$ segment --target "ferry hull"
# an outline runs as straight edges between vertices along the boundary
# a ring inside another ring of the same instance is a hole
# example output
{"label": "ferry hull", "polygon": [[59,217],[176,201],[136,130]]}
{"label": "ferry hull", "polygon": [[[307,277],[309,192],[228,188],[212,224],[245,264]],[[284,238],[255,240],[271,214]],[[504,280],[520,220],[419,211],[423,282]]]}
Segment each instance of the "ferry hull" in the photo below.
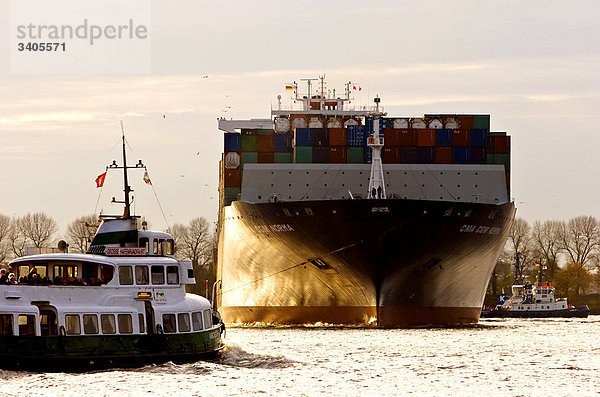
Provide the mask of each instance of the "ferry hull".
{"label": "ferry hull", "polygon": [[224,347],[220,334],[220,326],[209,331],[184,334],[127,335],[43,336],[0,336],[0,361],[2,368],[9,369],[19,368],[30,369],[50,369],[54,368],[78,370],[86,370],[94,368],[105,368],[117,366],[133,366],[170,361],[181,362],[189,362],[205,357],[211,357]]}
{"label": "ferry hull", "polygon": [[217,300],[225,321],[232,323],[258,323],[293,324],[317,323],[344,324],[375,324],[387,327],[406,326],[472,324],[478,321],[488,281],[506,240],[516,210],[511,203],[497,205],[415,200],[329,200],[254,204],[237,201],[224,209],[219,245],[219,274],[222,284]]}

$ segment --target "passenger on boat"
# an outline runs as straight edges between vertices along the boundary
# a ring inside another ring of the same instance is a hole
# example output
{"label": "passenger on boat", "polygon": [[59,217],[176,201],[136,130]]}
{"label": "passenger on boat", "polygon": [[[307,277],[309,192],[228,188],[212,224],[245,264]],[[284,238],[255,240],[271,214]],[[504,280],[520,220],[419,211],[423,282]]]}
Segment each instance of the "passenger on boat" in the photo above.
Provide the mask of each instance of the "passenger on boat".
{"label": "passenger on boat", "polygon": [[8,274],[6,270],[7,269],[0,269],[0,284],[8,284]]}
{"label": "passenger on boat", "polygon": [[18,283],[14,274],[12,273],[10,273],[8,277],[8,280],[9,284],[18,284]]}

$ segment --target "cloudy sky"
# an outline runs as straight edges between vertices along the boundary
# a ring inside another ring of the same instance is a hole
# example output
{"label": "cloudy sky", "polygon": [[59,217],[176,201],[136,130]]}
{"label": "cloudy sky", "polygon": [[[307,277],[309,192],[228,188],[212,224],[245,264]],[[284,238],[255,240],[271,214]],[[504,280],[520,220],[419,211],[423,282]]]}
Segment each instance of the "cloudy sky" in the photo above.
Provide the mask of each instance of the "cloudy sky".
{"label": "cloudy sky", "polygon": [[[294,80],[326,74],[328,86],[342,92],[344,81],[358,82],[364,89],[355,102],[369,104],[378,93],[387,112],[394,116],[420,116],[426,113],[491,113],[491,129],[512,134],[512,195],[517,204],[518,215],[528,220],[564,219],[583,214],[600,217],[598,180],[600,136],[596,122],[600,112],[600,1],[463,1],[278,1],[171,1],[137,2],[126,10],[106,7],[115,23],[131,18],[146,23],[149,31],[140,55],[105,39],[96,46],[105,52],[71,62],[72,52],[60,59],[68,61],[58,73],[48,57],[15,53],[14,35],[16,2],[0,1],[0,83],[0,213],[17,216],[33,211],[43,211],[55,218],[63,228],[76,217],[98,211],[118,214],[122,209],[109,203],[111,196],[121,196],[120,174],[109,173],[104,189],[96,189],[94,180],[113,159],[120,160],[120,120],[124,121],[132,164],[141,158],[148,167],[154,190],[142,182],[142,172],[131,173],[136,212],[146,216],[155,229],[201,216],[216,221],[218,164],[223,138],[217,127],[216,118],[266,118],[279,93],[290,103],[283,86]],[[99,2],[78,2],[77,9],[70,2],[71,18],[95,20]],[[37,16],[32,14],[31,23],[60,23]],[[129,70],[117,69],[123,59],[131,64]],[[162,215],[155,194],[159,197],[166,219]],[[63,0],[50,3],[60,10]]]}

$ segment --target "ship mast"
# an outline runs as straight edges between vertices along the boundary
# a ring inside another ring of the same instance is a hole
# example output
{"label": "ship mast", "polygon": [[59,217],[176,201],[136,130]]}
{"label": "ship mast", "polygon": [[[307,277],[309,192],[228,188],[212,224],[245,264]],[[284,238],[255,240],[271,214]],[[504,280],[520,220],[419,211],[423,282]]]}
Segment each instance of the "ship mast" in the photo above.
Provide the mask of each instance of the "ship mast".
{"label": "ship mast", "polygon": [[122,146],[123,166],[119,166],[115,159],[107,168],[114,169],[123,169],[124,193],[124,200],[120,201],[116,200],[114,196],[111,202],[124,204],[124,210],[123,214],[119,219],[128,219],[131,217],[130,204],[130,194],[133,190],[131,188],[128,183],[128,175],[127,168],[146,168],[140,159],[135,167],[131,166],[127,167],[126,154],[126,144],[123,123],[121,119],[122,141]]}
{"label": "ship mast", "polygon": [[379,135],[380,116],[379,109],[380,98],[377,96],[374,100],[377,109],[373,115],[374,118],[373,123],[373,134],[368,139],[367,144],[372,150],[372,160],[371,169],[368,192],[367,193],[367,197],[374,199],[386,199],[385,183],[381,157],[381,151],[384,145],[384,140]]}

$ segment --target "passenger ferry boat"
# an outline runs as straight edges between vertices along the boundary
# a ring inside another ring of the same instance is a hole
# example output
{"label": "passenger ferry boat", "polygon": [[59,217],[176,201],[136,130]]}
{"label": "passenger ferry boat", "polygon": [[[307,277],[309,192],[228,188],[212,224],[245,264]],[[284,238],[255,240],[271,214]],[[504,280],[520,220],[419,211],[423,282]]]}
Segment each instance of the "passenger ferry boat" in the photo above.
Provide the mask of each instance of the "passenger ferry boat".
{"label": "passenger ferry boat", "polygon": [[222,335],[224,326],[218,313],[206,298],[185,292],[185,284],[195,284],[192,262],[177,260],[174,256],[174,239],[169,233],[146,230],[145,224],[138,230],[139,217],[130,215],[129,194],[131,190],[128,184],[125,151],[125,140],[123,135],[123,166],[112,165],[108,167],[123,169],[125,186],[124,215],[104,217],[86,254],[46,254],[26,256],[14,260],[8,264],[21,282],[17,284],[0,285],[0,363],[3,368],[28,367],[73,367],[81,369],[119,365],[131,365],[172,360],[187,361],[215,353],[223,347]]}
{"label": "passenger ferry boat", "polygon": [[589,313],[589,309],[587,305],[580,306],[576,307],[569,305],[566,298],[558,299],[555,298],[555,288],[550,285],[543,285],[535,287],[532,285],[512,285],[512,296],[508,297],[501,295],[498,305],[492,309],[483,310],[481,316],[485,318],[502,317],[536,318],[553,317],[587,317]]}

